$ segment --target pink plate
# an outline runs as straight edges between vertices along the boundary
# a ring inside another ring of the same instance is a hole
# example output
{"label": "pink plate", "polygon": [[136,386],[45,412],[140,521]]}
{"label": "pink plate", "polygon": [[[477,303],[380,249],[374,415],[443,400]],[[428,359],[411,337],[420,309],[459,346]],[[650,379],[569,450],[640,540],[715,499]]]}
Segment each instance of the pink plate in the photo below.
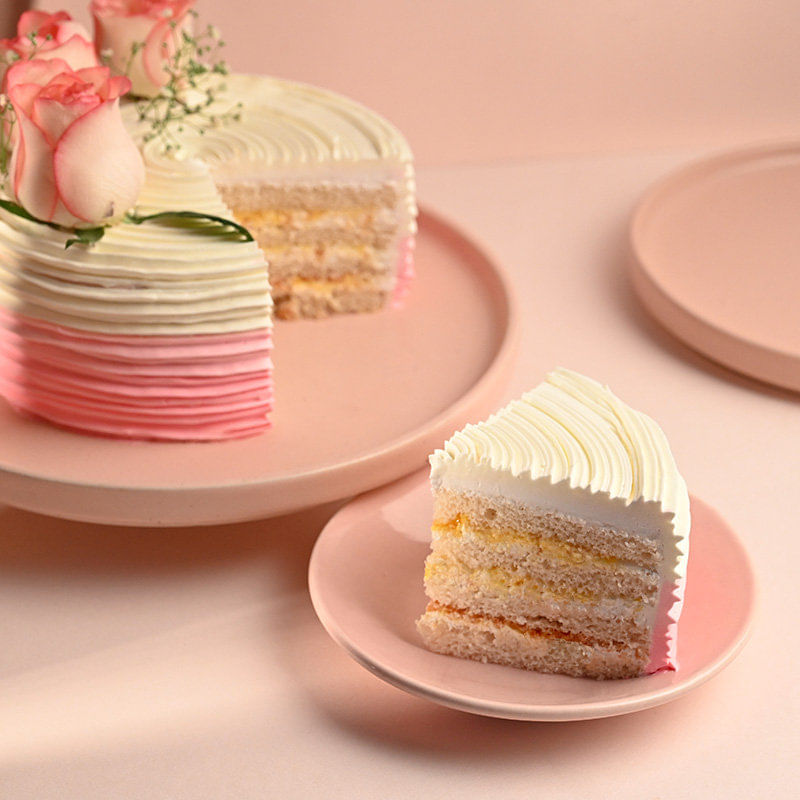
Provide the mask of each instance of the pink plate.
{"label": "pink plate", "polygon": [[277,322],[275,340],[276,409],[273,428],[258,437],[236,441],[198,444],[127,442],[79,434],[20,416],[0,400],[0,502],[68,519],[140,526],[213,524],[272,516],[351,495],[393,480],[423,466],[428,453],[457,427],[484,416],[499,403],[511,370],[518,325],[509,286],[486,253],[439,217],[425,211],[421,216],[416,258],[418,275],[402,309],[316,321]]}
{"label": "pink plate", "polygon": [[512,719],[558,721],[596,718],[634,712],[675,699],[712,677],[738,654],[748,635],[754,603],[754,579],[746,552],[726,523],[707,505],[693,497],[690,557],[684,610],[679,625],[679,670],[626,680],[602,681],[536,673],[435,654],[424,649],[413,624],[427,605],[423,589],[423,563],[429,550],[432,503],[426,470],[354,499],[331,519],[317,541],[310,563],[309,585],[314,608],[327,631],[352,657],[372,673],[398,687],[447,706],[479,714]]}
{"label": "pink plate", "polygon": [[690,165],[656,184],[642,200],[632,220],[633,282],[644,305],[657,320],[692,347],[735,370],[779,386],[800,391],[800,326],[797,321],[797,299],[800,294],[800,143],[791,143],[740,150]]}

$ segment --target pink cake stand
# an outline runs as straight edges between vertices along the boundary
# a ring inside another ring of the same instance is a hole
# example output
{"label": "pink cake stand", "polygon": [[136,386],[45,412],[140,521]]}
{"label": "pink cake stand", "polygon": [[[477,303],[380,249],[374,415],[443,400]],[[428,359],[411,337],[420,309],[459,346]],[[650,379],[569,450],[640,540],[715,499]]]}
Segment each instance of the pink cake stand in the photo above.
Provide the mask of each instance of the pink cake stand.
{"label": "pink cake stand", "polygon": [[664,326],[696,350],[733,369],[777,386],[800,391],[800,326],[797,314],[797,300],[800,295],[800,143],[756,147],[729,153],[687,166],[654,186],[642,200],[632,220],[631,239],[633,252],[632,273],[635,289],[648,311]]}
{"label": "pink cake stand", "polygon": [[422,466],[430,452],[466,422],[483,418],[500,403],[512,365],[519,324],[508,284],[489,256],[449,223],[425,210],[421,215],[417,251],[417,277],[402,309],[316,321],[277,322],[275,340],[276,409],[273,428],[258,437],[221,443],[181,444],[121,441],[79,434],[19,415],[0,400],[0,502],[67,519],[138,526],[218,524],[273,516],[341,498],[387,483]]}

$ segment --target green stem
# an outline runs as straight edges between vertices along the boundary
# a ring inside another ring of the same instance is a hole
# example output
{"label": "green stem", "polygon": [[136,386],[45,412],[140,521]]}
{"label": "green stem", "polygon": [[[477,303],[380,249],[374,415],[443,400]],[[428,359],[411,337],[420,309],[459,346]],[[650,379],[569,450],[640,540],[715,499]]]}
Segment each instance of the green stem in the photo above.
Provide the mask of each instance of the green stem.
{"label": "green stem", "polygon": [[[235,234],[241,241],[248,242],[254,241],[253,236],[245,227],[234,221],[210,214],[191,211],[167,211],[146,215],[141,215],[129,212],[124,219],[128,222],[136,225],[151,221],[180,224],[179,220],[193,220],[199,222],[214,223],[218,227],[234,229],[230,231],[225,229],[224,234]],[[207,226],[212,233],[214,225]]]}

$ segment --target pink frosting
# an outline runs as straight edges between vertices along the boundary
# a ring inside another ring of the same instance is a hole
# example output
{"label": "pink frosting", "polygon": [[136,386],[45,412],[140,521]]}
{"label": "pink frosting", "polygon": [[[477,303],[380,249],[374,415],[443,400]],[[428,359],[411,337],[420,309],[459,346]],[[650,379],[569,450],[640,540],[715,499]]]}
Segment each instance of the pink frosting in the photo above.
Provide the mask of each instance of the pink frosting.
{"label": "pink frosting", "polygon": [[649,674],[661,671],[673,671],[678,669],[677,650],[677,636],[678,624],[677,619],[682,611],[685,582],[684,577],[665,582],[662,586],[658,604],[649,663],[645,671]]}
{"label": "pink frosting", "polygon": [[410,289],[410,285],[415,275],[414,253],[416,243],[413,235],[406,238],[400,242],[396,283],[391,303],[391,308],[401,308]]}
{"label": "pink frosting", "polygon": [[17,409],[72,429],[121,438],[168,440],[216,440],[255,435],[269,427],[268,417],[273,405],[271,331],[267,328],[228,334],[149,336],[98,334],[51,324],[0,309],[0,393]]}

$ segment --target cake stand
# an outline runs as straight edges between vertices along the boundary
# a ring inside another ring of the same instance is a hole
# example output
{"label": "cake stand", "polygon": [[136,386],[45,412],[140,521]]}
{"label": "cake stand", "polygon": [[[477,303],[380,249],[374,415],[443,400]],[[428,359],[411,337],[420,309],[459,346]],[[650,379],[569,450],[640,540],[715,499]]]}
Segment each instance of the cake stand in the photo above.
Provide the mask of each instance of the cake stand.
{"label": "cake stand", "polygon": [[490,256],[454,226],[431,212],[421,211],[417,249],[417,276],[403,307],[373,314],[340,316],[320,321],[276,322],[275,339],[276,407],[272,429],[254,438],[217,443],[165,443],[124,441],[80,434],[20,415],[0,400],[0,502],[28,510],[88,522],[142,526],[171,526],[217,524],[279,515],[348,496],[387,483],[424,465],[427,455],[465,422],[482,418],[499,405],[510,374],[518,331],[517,313],[507,281]]}

